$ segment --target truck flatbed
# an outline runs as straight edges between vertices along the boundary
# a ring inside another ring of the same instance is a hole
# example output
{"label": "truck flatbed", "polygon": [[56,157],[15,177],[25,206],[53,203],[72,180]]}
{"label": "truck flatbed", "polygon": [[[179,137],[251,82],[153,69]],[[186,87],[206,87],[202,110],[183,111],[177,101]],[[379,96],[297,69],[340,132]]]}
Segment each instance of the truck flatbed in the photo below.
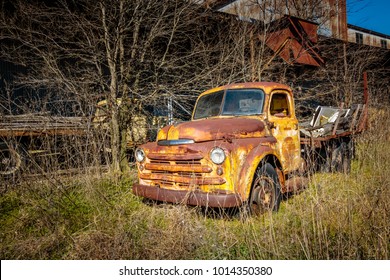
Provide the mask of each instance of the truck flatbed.
{"label": "truck flatbed", "polygon": [[87,127],[87,122],[85,118],[79,117],[60,117],[43,115],[29,114],[23,115],[12,115],[0,116],[0,137],[3,138],[16,137],[31,136],[29,137],[47,135],[82,135],[86,133]]}
{"label": "truck flatbed", "polygon": [[300,138],[301,144],[307,145],[316,144],[334,139],[350,136],[362,132],[365,128],[367,116],[366,105],[364,104],[358,104],[349,109],[337,108],[318,106],[311,121],[300,123]]}
{"label": "truck flatbed", "polygon": [[82,137],[87,135],[88,131],[88,122],[87,118],[79,117],[65,117],[51,116],[47,114],[26,114],[22,115],[0,115],[0,176],[10,176],[16,173],[30,156],[37,153],[42,155],[46,153],[47,155],[54,154],[41,146],[40,142],[47,137],[54,137],[56,143],[65,137],[71,137],[75,136]]}
{"label": "truck flatbed", "polygon": [[306,122],[300,123],[300,141],[302,145],[308,145],[318,147],[329,140],[340,139],[360,133],[367,128],[368,114],[368,90],[367,73],[364,71],[363,80],[364,92],[363,99],[364,103],[354,105],[350,108],[346,109],[344,107],[344,103],[341,103],[339,108],[319,106],[316,109],[312,119]]}

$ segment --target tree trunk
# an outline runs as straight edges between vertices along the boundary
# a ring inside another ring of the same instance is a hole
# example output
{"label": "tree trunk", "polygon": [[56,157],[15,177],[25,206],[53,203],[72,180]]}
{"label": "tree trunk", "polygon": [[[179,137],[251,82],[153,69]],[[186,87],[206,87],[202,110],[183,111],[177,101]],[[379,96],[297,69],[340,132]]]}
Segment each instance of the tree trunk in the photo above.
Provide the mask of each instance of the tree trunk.
{"label": "tree trunk", "polygon": [[119,105],[117,101],[118,82],[117,71],[116,72],[117,66],[116,61],[118,54],[118,44],[114,41],[112,44],[110,38],[109,29],[107,25],[106,16],[106,10],[104,5],[101,1],[102,22],[104,30],[105,40],[105,44],[107,59],[110,75],[110,89],[108,101],[108,107],[110,111],[110,119],[111,141],[111,171],[114,176],[120,175],[121,171],[120,164],[120,137],[119,112]]}

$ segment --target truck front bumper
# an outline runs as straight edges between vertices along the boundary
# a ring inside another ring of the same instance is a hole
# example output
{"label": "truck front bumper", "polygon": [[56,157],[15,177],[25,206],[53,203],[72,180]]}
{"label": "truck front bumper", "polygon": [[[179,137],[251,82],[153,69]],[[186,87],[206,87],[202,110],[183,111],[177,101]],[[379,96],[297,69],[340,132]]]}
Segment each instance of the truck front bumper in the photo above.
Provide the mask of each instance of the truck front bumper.
{"label": "truck front bumper", "polygon": [[144,185],[138,184],[133,184],[133,192],[135,195],[147,198],[154,200],[180,204],[181,203],[194,206],[217,207],[225,208],[236,207],[242,205],[242,201],[241,197],[237,194],[215,193],[209,193],[198,191],[190,191],[173,190],[161,188],[153,186]]}

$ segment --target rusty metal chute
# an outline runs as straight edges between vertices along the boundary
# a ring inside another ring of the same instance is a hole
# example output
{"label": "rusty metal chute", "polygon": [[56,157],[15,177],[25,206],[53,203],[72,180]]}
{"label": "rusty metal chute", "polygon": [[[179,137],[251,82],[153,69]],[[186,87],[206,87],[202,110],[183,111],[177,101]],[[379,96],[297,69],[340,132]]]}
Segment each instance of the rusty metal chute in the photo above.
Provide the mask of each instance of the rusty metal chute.
{"label": "rusty metal chute", "polygon": [[277,20],[270,23],[270,32],[266,38],[265,44],[274,51],[274,56],[270,59],[272,60],[278,55],[289,64],[299,64],[317,66],[323,65],[324,61],[320,55],[315,45],[317,42],[317,32],[318,24],[298,18],[287,15]]}

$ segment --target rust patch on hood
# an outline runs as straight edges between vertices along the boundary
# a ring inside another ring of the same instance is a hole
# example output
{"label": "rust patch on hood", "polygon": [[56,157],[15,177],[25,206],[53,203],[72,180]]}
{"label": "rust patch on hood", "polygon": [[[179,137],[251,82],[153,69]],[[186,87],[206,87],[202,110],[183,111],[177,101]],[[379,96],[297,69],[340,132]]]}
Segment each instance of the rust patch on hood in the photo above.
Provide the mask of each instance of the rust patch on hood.
{"label": "rust patch on hood", "polygon": [[[246,138],[261,137],[265,135],[265,125],[263,121],[257,119],[245,118],[242,117],[238,118],[207,119],[181,123],[175,126],[171,126],[163,130],[167,140],[184,139],[192,139],[196,142],[210,141],[215,140]],[[158,136],[164,136],[162,134]],[[163,140],[160,137],[159,140]]]}

